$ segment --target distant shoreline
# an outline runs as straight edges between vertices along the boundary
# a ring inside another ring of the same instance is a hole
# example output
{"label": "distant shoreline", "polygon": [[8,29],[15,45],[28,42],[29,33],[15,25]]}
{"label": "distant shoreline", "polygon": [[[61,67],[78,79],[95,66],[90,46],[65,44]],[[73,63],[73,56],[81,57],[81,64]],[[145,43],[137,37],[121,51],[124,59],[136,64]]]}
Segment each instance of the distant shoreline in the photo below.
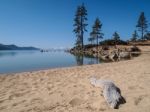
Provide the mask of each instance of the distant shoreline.
{"label": "distant shoreline", "polygon": [[33,47],[32,46],[28,47],[21,47],[11,44],[13,45],[8,45],[0,44],[0,51],[5,50],[41,50],[39,48]]}

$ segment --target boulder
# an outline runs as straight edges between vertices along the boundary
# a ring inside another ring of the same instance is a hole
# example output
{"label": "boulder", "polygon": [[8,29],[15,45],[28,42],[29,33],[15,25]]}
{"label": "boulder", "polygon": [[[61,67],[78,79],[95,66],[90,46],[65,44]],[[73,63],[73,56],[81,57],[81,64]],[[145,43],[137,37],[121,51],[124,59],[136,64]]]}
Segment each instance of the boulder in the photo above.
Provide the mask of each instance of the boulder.
{"label": "boulder", "polygon": [[119,58],[123,58],[128,59],[132,57],[130,52],[120,52],[119,54]]}

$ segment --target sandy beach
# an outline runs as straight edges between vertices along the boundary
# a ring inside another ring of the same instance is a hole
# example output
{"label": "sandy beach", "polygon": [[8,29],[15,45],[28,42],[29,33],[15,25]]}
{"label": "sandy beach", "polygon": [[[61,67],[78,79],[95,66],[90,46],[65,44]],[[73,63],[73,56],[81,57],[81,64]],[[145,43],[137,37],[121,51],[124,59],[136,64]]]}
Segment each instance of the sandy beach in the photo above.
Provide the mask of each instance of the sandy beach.
{"label": "sandy beach", "polygon": [[[134,58],[131,60],[116,62],[99,64],[95,65],[89,65],[74,67],[62,68],[29,72],[20,73],[5,75],[0,75],[0,112],[150,112],[150,54],[145,51],[150,51],[150,47],[144,47],[140,47],[144,53],[138,57]],[[99,79],[107,79],[111,80],[120,88],[122,95],[125,99],[126,103],[119,106],[119,109],[113,109],[109,107],[103,97],[101,88],[93,87],[90,83],[89,78],[94,76]]]}

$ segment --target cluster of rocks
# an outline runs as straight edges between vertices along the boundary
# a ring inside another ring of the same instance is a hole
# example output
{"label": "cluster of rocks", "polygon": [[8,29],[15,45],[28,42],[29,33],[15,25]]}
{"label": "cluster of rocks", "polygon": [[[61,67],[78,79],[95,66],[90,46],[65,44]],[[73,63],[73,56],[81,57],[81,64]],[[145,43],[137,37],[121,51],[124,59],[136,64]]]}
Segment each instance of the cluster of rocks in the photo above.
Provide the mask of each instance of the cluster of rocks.
{"label": "cluster of rocks", "polygon": [[116,50],[108,51],[104,51],[102,50],[99,56],[101,59],[105,60],[118,61],[122,59],[130,59],[132,57],[131,52],[123,51],[118,50],[120,49],[114,49]]}
{"label": "cluster of rocks", "polygon": [[115,46],[105,46],[101,47],[95,47],[86,49],[86,48],[83,50],[76,49],[72,49],[71,48],[70,53],[77,55],[75,54],[85,54],[90,55],[94,57],[98,57],[102,59],[102,60],[109,61],[118,61],[124,59],[128,59],[132,58],[134,54],[140,54],[140,49],[138,47],[134,46],[121,46],[123,47]]}
{"label": "cluster of rocks", "polygon": [[140,54],[140,49],[138,47],[134,46],[130,47],[126,48],[127,47],[122,48],[118,48],[110,50],[107,50],[107,53],[106,50],[101,50],[100,57],[105,60],[109,59],[110,60],[115,61],[119,61],[125,59],[131,59],[136,53],[137,55]]}

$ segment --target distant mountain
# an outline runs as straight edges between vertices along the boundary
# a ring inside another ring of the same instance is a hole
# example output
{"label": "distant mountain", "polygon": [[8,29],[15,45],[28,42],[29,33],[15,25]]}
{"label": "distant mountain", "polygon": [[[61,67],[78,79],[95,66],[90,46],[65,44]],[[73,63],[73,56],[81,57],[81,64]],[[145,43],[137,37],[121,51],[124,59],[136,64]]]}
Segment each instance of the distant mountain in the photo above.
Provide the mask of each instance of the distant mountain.
{"label": "distant mountain", "polygon": [[38,48],[32,47],[21,47],[14,45],[8,45],[0,44],[0,50],[40,50]]}

